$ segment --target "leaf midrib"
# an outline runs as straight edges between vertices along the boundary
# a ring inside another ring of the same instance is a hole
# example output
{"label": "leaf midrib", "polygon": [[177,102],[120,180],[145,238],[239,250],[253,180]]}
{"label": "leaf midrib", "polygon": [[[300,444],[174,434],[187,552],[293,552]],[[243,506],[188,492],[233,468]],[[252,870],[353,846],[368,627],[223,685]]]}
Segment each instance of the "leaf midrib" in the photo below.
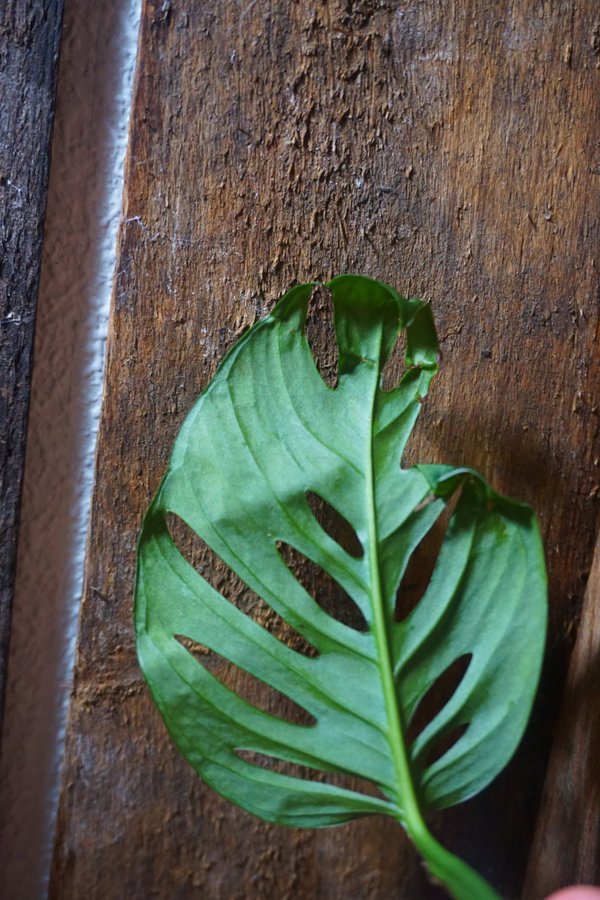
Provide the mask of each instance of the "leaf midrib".
{"label": "leaf midrib", "polygon": [[379,374],[375,377],[371,401],[368,449],[366,461],[368,557],[373,617],[373,631],[379,666],[388,725],[388,739],[396,780],[396,793],[395,800],[399,817],[410,834],[421,830],[424,825],[413,782],[404,736],[403,726],[398,703],[381,583],[377,519],[375,503],[374,426],[376,402],[379,388]]}

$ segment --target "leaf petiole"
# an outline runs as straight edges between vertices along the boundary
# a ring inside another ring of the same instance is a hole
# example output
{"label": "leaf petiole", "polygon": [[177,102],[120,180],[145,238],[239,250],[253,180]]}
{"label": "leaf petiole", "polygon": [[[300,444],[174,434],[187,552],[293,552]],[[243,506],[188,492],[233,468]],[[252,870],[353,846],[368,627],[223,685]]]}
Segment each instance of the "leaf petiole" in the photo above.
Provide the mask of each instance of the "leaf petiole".
{"label": "leaf petiole", "polygon": [[473,869],[469,865],[440,844],[430,832],[420,815],[412,813],[409,817],[398,818],[411,840],[422,856],[432,877],[443,884],[455,900],[501,900],[500,895]]}

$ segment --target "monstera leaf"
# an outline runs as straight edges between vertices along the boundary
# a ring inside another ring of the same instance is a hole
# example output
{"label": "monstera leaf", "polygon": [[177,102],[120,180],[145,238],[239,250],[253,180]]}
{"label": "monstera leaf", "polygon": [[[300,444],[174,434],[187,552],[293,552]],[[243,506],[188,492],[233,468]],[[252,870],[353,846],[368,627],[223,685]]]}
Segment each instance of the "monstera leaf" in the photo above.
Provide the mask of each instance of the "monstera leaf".
{"label": "monstera leaf", "polygon": [[[203,779],[230,800],[265,820],[292,826],[329,826],[369,813],[386,813],[401,822],[434,873],[456,897],[472,900],[497,896],[477,874],[443,848],[428,832],[423,819],[429,811],[461,802],[484,788],[508,762],[524,731],[538,679],[545,637],[546,583],[541,541],[531,509],[498,495],[474,471],[430,464],[401,468],[401,456],[438,363],[438,347],[429,305],[404,298],[385,285],[357,276],[340,276],[331,282],[339,363],[337,387],[328,387],[317,369],[304,330],[312,285],[296,286],[234,346],[191,411],[176,440],[167,473],[146,516],[139,546],[135,616],[139,662],[173,741]],[[315,650],[312,654],[298,652],[245,613],[209,584],[178,548],[169,531],[169,513],[181,518],[232,571]],[[288,697],[309,714],[310,724],[296,724],[251,705],[208,670],[189,642],[196,642]],[[397,592],[411,556],[452,498],[455,505],[429,584],[417,607],[401,622],[395,614]],[[286,545],[317,565],[343,588],[363,614],[366,625],[362,632],[326,613],[294,575],[282,551]],[[406,737],[420,702],[440,676],[460,657],[471,660],[456,690],[411,744]],[[352,525],[361,551],[352,555],[326,532],[313,512],[308,495],[317,495]],[[382,390],[381,372],[402,328],[406,329],[406,372],[396,389]],[[367,793],[328,782],[321,773],[345,773],[371,781],[378,790]],[[431,749],[461,726],[462,736],[431,762]],[[305,777],[280,771],[274,761],[301,765]]]}

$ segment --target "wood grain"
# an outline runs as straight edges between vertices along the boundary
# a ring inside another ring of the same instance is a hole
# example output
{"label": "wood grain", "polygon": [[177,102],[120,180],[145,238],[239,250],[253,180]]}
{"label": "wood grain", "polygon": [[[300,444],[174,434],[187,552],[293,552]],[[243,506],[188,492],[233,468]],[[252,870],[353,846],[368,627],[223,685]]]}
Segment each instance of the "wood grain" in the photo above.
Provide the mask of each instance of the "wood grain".
{"label": "wood grain", "polygon": [[0,722],[1,726],[16,558],[18,523],[29,403],[35,314],[40,271],[44,216],[46,204],[52,128],[63,0],[5,0],[0,6]]}
{"label": "wood grain", "polygon": [[600,538],[599,534],[584,600],[584,605],[576,643],[571,660],[547,775],[523,898],[537,900],[566,885],[593,883],[597,880],[600,855],[600,693],[598,689],[600,682]]}
{"label": "wood grain", "polygon": [[[268,826],[227,805],[201,784],[174,751],[148,698],[135,660],[131,616],[135,545],[143,511],[158,484],[182,418],[228,348],[293,282],[359,271],[433,302],[445,363],[411,446],[410,459],[475,465],[501,490],[529,501],[539,511],[550,569],[551,625],[546,676],[527,739],[515,760],[486,794],[434,819],[433,826],[442,840],[469,859],[509,898],[520,894],[565,667],[574,637],[598,519],[599,286],[596,255],[600,228],[599,20],[594,0],[426,2],[217,2],[204,4],[145,0],[118,270],[114,294],[92,526],[52,884],[54,898],[105,897],[216,898],[405,898],[442,896],[428,885],[416,856],[394,824],[373,817],[335,830],[296,832]],[[317,316],[313,325],[320,348],[328,332]]]}

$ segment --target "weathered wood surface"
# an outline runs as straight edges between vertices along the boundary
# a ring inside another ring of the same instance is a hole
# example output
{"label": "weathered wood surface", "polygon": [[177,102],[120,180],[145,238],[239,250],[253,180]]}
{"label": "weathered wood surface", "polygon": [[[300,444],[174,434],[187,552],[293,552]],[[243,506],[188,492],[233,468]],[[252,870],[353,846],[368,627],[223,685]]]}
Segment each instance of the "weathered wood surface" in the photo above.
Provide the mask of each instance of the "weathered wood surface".
{"label": "weathered wood surface", "polygon": [[17,536],[29,401],[35,314],[40,270],[44,215],[46,206],[51,136],[63,0],[5,0],[0,6],[0,724],[2,714],[16,557]]}
{"label": "weathered wood surface", "polygon": [[472,464],[485,472],[499,489],[527,500],[539,511],[549,562],[552,612],[546,676],[528,736],[515,761],[485,795],[436,818],[433,825],[442,839],[481,869],[508,898],[520,893],[566,664],[573,641],[598,518],[599,287],[597,265],[600,199],[600,27],[595,0],[576,2],[330,2],[182,3],[145,0],[118,271],[115,287],[91,537],[52,883],[53,897],[268,898],[406,898],[438,896],[397,827],[375,817],[336,830],[297,832],[268,826],[231,807],[202,785],[174,751],[149,700],[135,660],[131,616],[135,547],[141,516],[162,475],[172,441],[187,410],[228,347],[293,282],[349,271],[368,273],[434,303],[445,364],[412,444],[411,458]]}
{"label": "weathered wood surface", "polygon": [[584,605],[576,642],[571,660],[550,760],[539,818],[532,849],[524,898],[543,897],[565,884],[594,883],[598,877],[600,854],[600,557],[600,537],[599,533],[584,600]]}

